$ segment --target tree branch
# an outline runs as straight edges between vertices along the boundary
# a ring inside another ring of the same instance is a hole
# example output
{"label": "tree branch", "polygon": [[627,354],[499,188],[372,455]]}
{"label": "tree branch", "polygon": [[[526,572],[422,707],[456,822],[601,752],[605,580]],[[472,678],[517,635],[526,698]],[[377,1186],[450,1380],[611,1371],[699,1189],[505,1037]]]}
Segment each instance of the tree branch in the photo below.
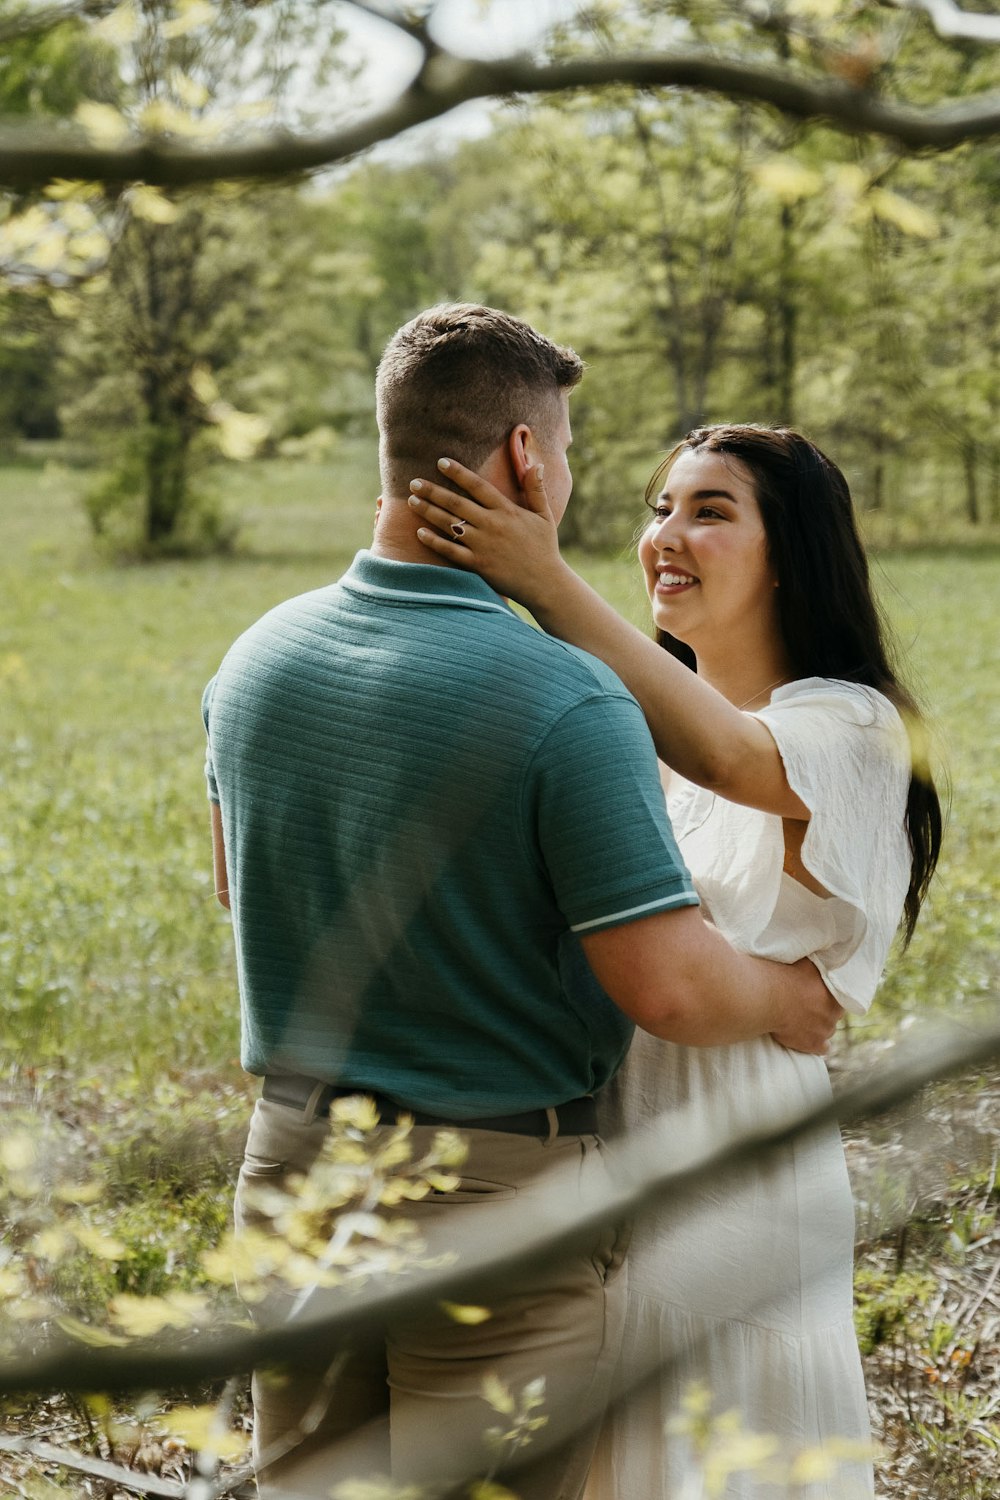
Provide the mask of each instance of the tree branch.
{"label": "tree branch", "polygon": [[56,177],[118,184],[133,181],[177,187],[227,180],[276,177],[314,170],[343,160],[426,121],[441,117],[468,100],[515,94],[539,94],[626,84],[641,89],[686,88],[769,105],[792,118],[824,121],[850,134],[884,136],[911,150],[944,150],[970,140],[1000,136],[1000,90],[924,109],[895,104],[831,78],[806,79],[773,68],[694,53],[574,59],[562,63],[538,65],[523,57],[484,62],[443,52],[431,58],[415,80],[388,108],[356,124],[323,136],[274,135],[245,146],[210,148],[144,139],[113,148],[91,144],[66,129],[8,125],[0,131],[0,185],[12,188],[39,186]]}
{"label": "tree branch", "polygon": [[102,17],[114,10],[119,0],[68,0],[68,3],[35,9],[26,9],[0,20],[0,45],[5,45],[28,36],[37,36],[69,20],[86,17]]}
{"label": "tree branch", "polygon": [[[664,1202],[676,1205],[687,1189],[763,1159],[807,1134],[834,1123],[847,1124],[887,1113],[932,1083],[1000,1055],[999,1025],[971,1036],[901,1049],[898,1063],[873,1082],[852,1088],[820,1108],[736,1143],[703,1134],[693,1145],[687,1165],[665,1172],[658,1165],[663,1153],[655,1132],[632,1135],[615,1147],[611,1178],[618,1185],[613,1193],[580,1203],[579,1190],[554,1184],[542,1215],[536,1202],[526,1206],[515,1198],[487,1231],[455,1225],[454,1239],[459,1265],[395,1278],[366,1298],[321,1291],[296,1321],[250,1333],[227,1334],[213,1329],[179,1351],[163,1346],[96,1348],[69,1341],[33,1359],[13,1357],[0,1366],[0,1395],[58,1390],[82,1392],[164,1389],[222,1377],[266,1364],[328,1362],[331,1348],[341,1344],[362,1345],[381,1339],[385,1321],[415,1314],[440,1301],[486,1303],[526,1271],[557,1262],[575,1248],[588,1244],[608,1221],[626,1222]],[[320,1298],[332,1311],[316,1311]]]}
{"label": "tree branch", "polygon": [[[159,1475],[149,1474],[31,1438],[0,1435],[0,1452],[27,1455],[47,1464],[52,1464],[110,1482],[118,1489],[127,1489],[150,1500],[191,1500],[192,1483],[166,1479]],[[252,1464],[242,1464],[216,1479],[201,1481],[200,1500],[220,1500],[242,1486],[253,1476]]]}
{"label": "tree branch", "polygon": [[893,8],[924,12],[928,16],[936,33],[944,39],[961,39],[996,43],[1000,42],[1000,16],[963,11],[954,0],[885,0]]}
{"label": "tree branch", "polygon": [[155,1500],[184,1500],[186,1487],[184,1483],[141,1472],[26,1437],[11,1437],[0,1435],[0,1452],[27,1455],[48,1464],[54,1464],[101,1479]]}

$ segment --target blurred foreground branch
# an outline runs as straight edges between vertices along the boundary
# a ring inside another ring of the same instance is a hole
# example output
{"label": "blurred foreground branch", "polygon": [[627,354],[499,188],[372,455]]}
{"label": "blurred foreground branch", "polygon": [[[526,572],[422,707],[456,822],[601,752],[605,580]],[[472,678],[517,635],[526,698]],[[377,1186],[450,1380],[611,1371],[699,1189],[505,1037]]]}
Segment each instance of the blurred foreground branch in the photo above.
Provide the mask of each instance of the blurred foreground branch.
{"label": "blurred foreground branch", "polygon": [[612,1194],[580,1203],[579,1188],[553,1184],[544,1217],[513,1200],[499,1224],[492,1221],[488,1233],[469,1231],[453,1243],[460,1260],[458,1266],[392,1278],[371,1295],[345,1295],[327,1291],[313,1293],[294,1322],[253,1332],[224,1335],[215,1329],[180,1349],[154,1346],[109,1349],[84,1347],[70,1340],[33,1359],[10,1359],[0,1367],[0,1394],[61,1390],[79,1392],[165,1389],[294,1359],[299,1364],[328,1362],[330,1348],[340,1342],[360,1345],[380,1339],[385,1321],[411,1315],[436,1301],[484,1302],[528,1269],[557,1261],[575,1245],[589,1243],[595,1229],[611,1220],[632,1220],[661,1203],[677,1201],[688,1188],[763,1159],[805,1134],[835,1122],[848,1124],[885,1114],[936,1081],[1000,1056],[1000,1024],[988,1030],[906,1047],[877,1080],[850,1089],[820,1109],[777,1123],[772,1129],[737,1142],[701,1138],[692,1142],[685,1164],[663,1172],[653,1138],[646,1132],[634,1133],[615,1146],[611,1177],[620,1187]]}
{"label": "blurred foreground branch", "polygon": [[429,56],[414,80],[387,108],[360,122],[323,135],[270,134],[245,145],[198,146],[160,138],[135,136],[114,147],[92,143],[73,128],[7,124],[0,131],[0,186],[22,189],[61,178],[118,184],[139,181],[152,185],[180,187],[215,181],[287,176],[329,166],[475,99],[522,94],[541,94],[624,85],[642,89],[685,88],[768,105],[796,120],[822,120],[850,134],[883,136],[910,150],[944,150],[965,142],[1000,135],[1000,92],[993,91],[924,109],[895,104],[831,77],[807,79],[784,70],[692,52],[603,58],[580,58],[541,66],[521,57],[489,62],[464,58],[445,51]]}
{"label": "blurred foreground branch", "polygon": [[28,7],[0,18],[0,45],[5,45],[26,37],[37,37],[70,20],[88,17],[102,17],[108,14],[115,8],[116,0],[67,0],[67,3],[38,7]]}
{"label": "blurred foreground branch", "polygon": [[895,8],[922,12],[928,16],[936,33],[944,39],[961,39],[995,43],[1000,41],[1000,16],[963,10],[954,0],[887,0]]}

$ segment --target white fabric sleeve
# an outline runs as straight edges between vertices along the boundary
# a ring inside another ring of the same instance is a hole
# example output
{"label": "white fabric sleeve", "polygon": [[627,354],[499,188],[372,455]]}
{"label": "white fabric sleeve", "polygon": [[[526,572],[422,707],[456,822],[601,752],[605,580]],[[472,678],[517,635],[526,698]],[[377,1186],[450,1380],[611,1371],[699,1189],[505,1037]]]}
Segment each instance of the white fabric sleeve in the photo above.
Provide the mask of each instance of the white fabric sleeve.
{"label": "white fabric sleeve", "polygon": [[765,724],[776,743],[791,787],[811,811],[800,855],[806,868],[835,901],[835,934],[828,946],[810,955],[839,1001],[852,1013],[865,1013],[871,1004],[899,922],[910,877],[911,856],[905,826],[906,801],[911,771],[908,737],[899,714],[887,698],[870,687],[816,678],[797,682],[775,693],[771,703],[755,715]]}

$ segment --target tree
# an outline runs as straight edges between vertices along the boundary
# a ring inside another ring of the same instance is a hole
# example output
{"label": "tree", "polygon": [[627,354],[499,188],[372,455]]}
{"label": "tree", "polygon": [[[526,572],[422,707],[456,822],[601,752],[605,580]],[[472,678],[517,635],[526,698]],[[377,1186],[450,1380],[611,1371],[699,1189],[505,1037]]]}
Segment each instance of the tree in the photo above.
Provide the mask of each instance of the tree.
{"label": "tree", "polygon": [[[144,554],[225,543],[226,525],[207,494],[194,486],[194,471],[213,452],[247,458],[267,434],[267,421],[238,411],[221,398],[214,373],[231,362],[254,315],[254,288],[262,268],[256,249],[255,209],[246,192],[191,192],[171,200],[145,184],[107,187],[50,183],[27,226],[36,243],[15,246],[28,276],[50,289],[53,308],[75,325],[62,366],[72,394],[64,412],[68,428],[105,441],[111,457],[111,472],[91,490],[87,505],[95,530],[120,548]],[[220,130],[245,128],[248,117],[280,120],[301,47],[315,37],[316,17],[280,0],[259,17],[232,0],[217,7],[193,0],[137,0],[106,15],[95,25],[108,89],[77,108],[90,133],[110,141],[134,125],[176,138],[213,139]],[[312,77],[329,67],[341,33],[324,26],[323,44],[314,51]],[[64,87],[55,101],[60,108],[75,101]],[[37,45],[51,50],[54,32]]]}
{"label": "tree", "polygon": [[[122,57],[115,79],[120,109],[96,97],[77,113],[87,139],[61,128],[56,138],[36,121],[8,135],[0,178],[58,192],[63,214],[91,212],[77,238],[102,232],[111,245],[106,291],[85,304],[72,365],[89,349],[96,386],[74,410],[100,418],[99,388],[127,415],[131,443],[91,506],[95,520],[142,493],[142,547],[176,546],[199,512],[188,474],[214,428],[231,451],[251,451],[253,434],[303,435],[343,402],[334,392],[285,419],[276,393],[289,379],[272,377],[270,393],[245,365],[238,384],[253,407],[254,384],[268,415],[253,425],[219,397],[215,374],[237,359],[242,336],[254,337],[255,307],[280,308],[282,248],[237,267],[236,245],[220,255],[227,201],[164,196],[155,186],[275,175],[336,160],[470,97],[507,90],[528,94],[568,90],[567,102],[532,117],[521,144],[531,157],[530,130],[546,143],[535,163],[505,162],[502,180],[521,179],[516,261],[490,261],[489,243],[510,243],[492,233],[481,256],[461,230],[452,260],[428,232],[434,202],[390,199],[399,175],[375,168],[336,195],[347,218],[331,232],[340,280],[334,347],[348,346],[367,371],[397,312],[475,285],[504,292],[516,262],[523,273],[517,292],[557,275],[590,279],[591,341],[635,353],[655,344],[660,366],[622,376],[632,398],[630,425],[636,456],[752,389],[772,417],[789,419],[815,292],[815,221],[824,195],[854,217],[904,212],[884,184],[900,145],[879,148],[883,160],[846,189],[849,148],[830,149],[831,133],[800,122],[823,119],[850,135],[938,149],[1000,131],[994,55],[973,42],[949,47],[932,35],[917,6],[797,0],[771,7],[679,0],[667,9],[648,0],[591,7],[552,37],[539,60],[519,57],[487,65],[454,57],[436,28],[438,5],[353,4],[382,16],[423,50],[416,76],[388,111],[316,136],[295,61],[307,43],[318,81],[333,68],[340,38],[334,8],[280,0],[252,10],[228,0],[215,10],[194,0],[131,0],[107,16],[73,23]],[[596,515],[621,466],[605,440],[621,427],[620,412],[581,400],[582,496]],[[240,293],[247,316],[239,338],[213,332],[227,295]],[[118,358],[135,379],[101,370],[100,323],[119,328]],[[58,279],[79,281],[99,269],[93,253],[54,270],[54,306],[67,307]],[[553,287],[537,303],[557,329],[566,292]],[[37,223],[41,258],[53,260],[51,207]],[[300,369],[319,368],[302,324],[295,339]],[[266,330],[257,348],[273,377],[282,356]],[[268,117],[272,132],[247,139],[247,110]],[[386,236],[373,221],[376,199],[396,232]],[[575,177],[581,202],[571,204],[559,174]],[[91,180],[74,189],[50,181],[56,173]],[[616,267],[632,265],[636,284],[625,291]],[[308,276],[316,256],[286,260]],[[202,252],[220,261],[218,278],[201,265]],[[24,46],[22,16],[11,47]],[[447,196],[449,168],[435,168]],[[800,381],[795,404],[809,412]]]}
{"label": "tree", "polygon": [[[72,16],[38,35],[30,18],[6,3],[0,10],[0,38],[9,37],[0,60],[0,116],[25,120],[68,115],[83,99],[113,100],[119,85],[112,50],[79,19]],[[18,268],[15,258],[0,295],[0,444],[12,443],[19,437],[54,437],[58,431],[58,398],[53,350],[59,346],[60,324],[48,305],[46,289]],[[7,206],[8,226],[16,227],[18,218],[38,201],[38,194],[30,189],[13,197]],[[3,243],[5,225],[0,224],[0,266],[6,259]]]}

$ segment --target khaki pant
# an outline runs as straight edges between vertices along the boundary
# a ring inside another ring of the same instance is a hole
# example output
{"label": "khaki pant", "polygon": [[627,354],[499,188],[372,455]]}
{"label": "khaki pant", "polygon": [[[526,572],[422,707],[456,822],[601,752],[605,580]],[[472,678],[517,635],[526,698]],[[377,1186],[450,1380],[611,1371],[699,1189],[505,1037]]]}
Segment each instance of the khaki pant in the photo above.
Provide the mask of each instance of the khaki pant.
{"label": "khaki pant", "polygon": [[[584,1413],[597,1416],[618,1355],[624,1309],[624,1233],[610,1226],[595,1235],[595,1242],[554,1267],[530,1273],[501,1301],[491,1301],[491,1318],[473,1326],[454,1321],[435,1305],[424,1315],[387,1325],[383,1348],[340,1365],[330,1391],[319,1390],[316,1374],[285,1372],[279,1380],[264,1372],[254,1377],[254,1454],[260,1495],[268,1500],[328,1499],[337,1483],[391,1473],[395,1483],[441,1486],[490,1473],[496,1458],[483,1433],[508,1424],[483,1398],[484,1378],[496,1374],[516,1399],[526,1385],[544,1375],[546,1427],[535,1436],[535,1447],[572,1428]],[[595,1136],[559,1136],[548,1142],[505,1132],[464,1131],[470,1148],[458,1189],[433,1202],[405,1203],[399,1214],[418,1221],[432,1252],[450,1248],[456,1231],[497,1218],[497,1249],[503,1246],[502,1212],[512,1199],[543,1201],[547,1174],[555,1168],[562,1188],[568,1180],[593,1190],[605,1177],[600,1143]],[[329,1125],[290,1107],[261,1100],[254,1112],[236,1199],[237,1228],[256,1220],[243,1199],[247,1186],[280,1182],[285,1171],[306,1171],[322,1146]],[[579,1500],[597,1436],[593,1424],[508,1477],[519,1500]],[[434,1128],[414,1127],[412,1141],[415,1157],[429,1148]],[[312,1427],[320,1411],[318,1425],[299,1441],[298,1428]]]}

